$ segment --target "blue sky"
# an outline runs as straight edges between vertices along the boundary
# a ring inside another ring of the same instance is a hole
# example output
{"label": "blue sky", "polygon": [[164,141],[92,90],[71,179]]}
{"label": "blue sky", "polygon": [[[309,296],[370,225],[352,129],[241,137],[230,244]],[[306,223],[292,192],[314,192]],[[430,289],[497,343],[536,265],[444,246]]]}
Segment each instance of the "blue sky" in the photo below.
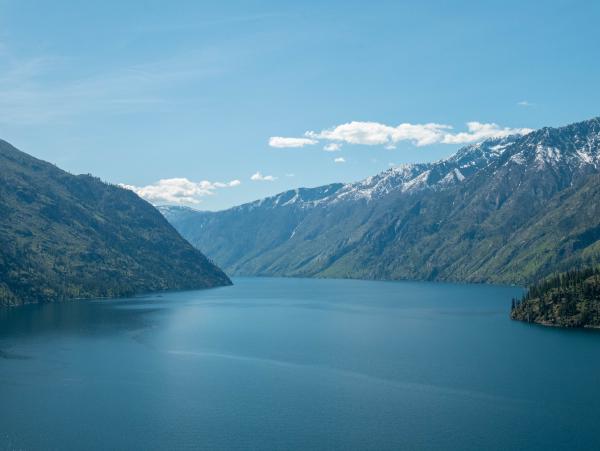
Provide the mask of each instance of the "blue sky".
{"label": "blue sky", "polygon": [[600,115],[599,3],[595,2],[454,2],[196,2],[73,1],[41,2],[0,0],[0,137],[27,152],[75,173],[93,173],[108,181],[130,185],[155,203],[184,202],[201,209],[219,209],[299,186],[314,186],[331,182],[357,180],[403,162],[430,161],[449,155],[464,143],[513,129],[560,125]]}

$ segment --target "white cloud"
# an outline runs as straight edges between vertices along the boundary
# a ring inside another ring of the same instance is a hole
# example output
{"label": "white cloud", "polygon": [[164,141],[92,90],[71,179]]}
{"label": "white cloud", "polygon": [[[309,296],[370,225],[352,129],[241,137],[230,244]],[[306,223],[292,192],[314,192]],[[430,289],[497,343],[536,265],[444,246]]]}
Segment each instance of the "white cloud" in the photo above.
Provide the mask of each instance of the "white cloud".
{"label": "white cloud", "polygon": [[153,184],[140,187],[126,184],[120,184],[120,186],[133,191],[141,197],[154,204],[196,204],[200,203],[202,197],[214,194],[214,191],[221,188],[236,187],[242,183],[238,180],[233,180],[227,183],[206,181],[194,182],[186,178],[172,178],[168,179],[162,179]]}
{"label": "white cloud", "polygon": [[488,138],[498,138],[516,134],[523,135],[529,133],[534,130],[527,128],[502,128],[494,123],[482,123],[474,121],[467,123],[468,132],[463,132],[455,134],[446,134],[441,142],[449,144],[464,144],[482,141]]}
{"label": "white cloud", "polygon": [[340,151],[342,146],[342,144],[334,142],[333,143],[329,143],[324,146],[323,149],[325,151],[329,152],[333,152]]}
{"label": "white cloud", "polygon": [[282,137],[275,136],[269,138],[269,146],[277,148],[296,148],[303,147],[307,145],[313,145],[318,143],[318,141],[314,139],[306,138]]}
{"label": "white cloud", "polygon": [[522,100],[517,103],[518,106],[526,107],[530,107],[534,105],[534,104],[526,100]]}
{"label": "white cloud", "polygon": [[288,177],[295,177],[295,174],[293,173],[286,173],[285,176]]}
{"label": "white cloud", "polygon": [[494,137],[502,137],[514,134],[527,134],[533,129],[523,128],[503,128],[494,123],[467,122],[467,132],[451,133],[452,126],[443,124],[433,123],[418,124],[404,123],[394,126],[373,122],[352,121],[319,132],[309,131],[304,134],[309,138],[315,140],[333,141],[325,145],[325,150],[338,149],[341,143],[364,145],[381,145],[389,149],[395,148],[396,144],[403,141],[408,141],[419,147],[435,144],[462,144],[471,143]]}
{"label": "white cloud", "polygon": [[345,158],[341,157],[337,157],[339,158],[335,158],[334,161],[336,163],[344,163],[346,162]]}
{"label": "white cloud", "polygon": [[435,123],[421,124],[412,124],[404,123],[395,127],[375,122],[368,122],[352,121],[320,132],[308,131],[305,136],[315,139],[321,139],[352,144],[371,145],[392,145],[400,141],[412,141],[416,146],[421,146],[435,143],[440,141],[444,134],[444,130],[451,128],[450,126]]}
{"label": "white cloud", "polygon": [[249,178],[253,181],[269,181],[271,182],[276,180],[278,178],[271,175],[264,175],[260,172],[258,171]]}

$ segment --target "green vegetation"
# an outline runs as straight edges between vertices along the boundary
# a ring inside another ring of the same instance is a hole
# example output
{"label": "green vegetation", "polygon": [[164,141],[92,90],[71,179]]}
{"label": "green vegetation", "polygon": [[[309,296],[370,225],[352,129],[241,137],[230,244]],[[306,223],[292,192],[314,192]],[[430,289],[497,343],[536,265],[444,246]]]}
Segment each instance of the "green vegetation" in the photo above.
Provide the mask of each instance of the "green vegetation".
{"label": "green vegetation", "polygon": [[130,191],[107,184],[89,175],[75,176],[19,151],[4,141],[0,141],[0,305],[14,305],[36,302],[48,302],[73,298],[112,297],[152,291],[174,289],[194,289],[230,284],[230,280],[224,273],[180,236],[155,208]]}
{"label": "green vegetation", "polygon": [[568,327],[600,327],[600,266],[581,270],[574,270],[549,277],[531,286],[521,300],[512,299],[511,318],[518,320],[553,326]]}
{"label": "green vegetation", "polygon": [[[232,274],[243,275],[355,278],[392,280],[407,279],[528,284],[554,273],[600,264],[600,123],[598,118],[560,128],[545,128],[511,140],[500,153],[493,150],[495,142],[464,148],[453,158],[419,168],[428,187],[410,191],[398,189],[405,180],[395,180],[380,195],[367,198],[335,197],[343,185],[292,191],[220,212],[202,212],[163,210],[181,234]],[[458,183],[443,185],[438,182],[458,168],[465,177]],[[481,159],[482,148],[487,156]]]}

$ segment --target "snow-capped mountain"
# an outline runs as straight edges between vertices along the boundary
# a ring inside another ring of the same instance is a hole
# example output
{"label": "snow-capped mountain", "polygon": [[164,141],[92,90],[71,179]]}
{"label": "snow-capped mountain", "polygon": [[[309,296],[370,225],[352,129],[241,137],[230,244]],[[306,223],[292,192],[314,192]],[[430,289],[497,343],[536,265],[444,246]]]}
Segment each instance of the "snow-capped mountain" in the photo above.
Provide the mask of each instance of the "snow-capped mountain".
{"label": "snow-capped mountain", "polygon": [[[314,188],[299,188],[291,190],[235,207],[231,210],[251,211],[257,208],[274,208],[290,206],[309,208],[345,201],[352,201],[360,199],[374,200],[395,192],[409,192],[426,188],[444,189],[450,185],[461,182],[477,170],[488,165],[502,154],[502,150],[514,142],[516,136],[506,138],[490,139],[483,142],[465,147],[452,157],[433,163],[402,164],[360,181],[345,184],[335,183]],[[178,215],[185,216],[194,211],[188,207],[159,206],[159,210],[174,222],[178,222]]]}
{"label": "snow-capped mountain", "polygon": [[596,197],[600,165],[600,119],[594,119],[560,128],[544,128],[525,135],[493,139],[465,147],[449,158],[431,163],[401,165],[358,182],[292,190],[220,212],[192,212],[172,207],[162,212],[185,237],[234,274],[351,277],[393,279],[402,278],[518,282],[537,277],[564,264],[597,258],[600,252],[600,197]]}

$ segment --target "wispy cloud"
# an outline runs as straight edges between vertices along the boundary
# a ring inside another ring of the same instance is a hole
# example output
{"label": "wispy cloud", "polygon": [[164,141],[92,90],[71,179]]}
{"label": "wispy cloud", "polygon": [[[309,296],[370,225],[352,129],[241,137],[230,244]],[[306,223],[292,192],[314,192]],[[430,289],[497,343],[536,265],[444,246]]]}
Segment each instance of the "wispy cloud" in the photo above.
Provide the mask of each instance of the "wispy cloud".
{"label": "wispy cloud", "polygon": [[290,16],[282,12],[266,12],[258,14],[238,14],[240,15],[229,14],[225,16],[211,16],[208,14],[201,20],[193,15],[176,22],[170,21],[165,21],[158,23],[132,24],[131,31],[144,37],[178,32],[196,31],[200,29],[209,29],[213,27],[235,26],[235,25],[273,20],[279,21],[284,20]]}
{"label": "wispy cloud", "polygon": [[529,128],[513,128],[505,127],[503,128],[494,123],[482,123],[474,121],[467,123],[468,132],[462,132],[455,134],[446,134],[441,142],[448,144],[464,144],[482,141],[489,138],[499,138],[514,135],[524,135],[534,131]]}
{"label": "wispy cloud", "polygon": [[[419,147],[436,144],[464,144],[477,142],[490,138],[502,137],[515,134],[527,134],[533,130],[528,128],[518,128],[502,127],[494,123],[483,123],[475,121],[467,122],[467,131],[459,132],[454,132],[452,126],[443,124],[433,123],[418,124],[404,123],[394,126],[373,122],[352,121],[327,129],[318,132],[314,131],[306,131],[305,136],[312,144],[322,141],[327,142],[323,150],[332,151],[339,150],[342,143],[372,146],[378,145],[393,149],[400,142],[407,141]],[[302,140],[306,138],[284,138],[288,140]]]}
{"label": "wispy cloud", "polygon": [[221,73],[225,64],[215,51],[199,51],[192,54],[183,54],[155,61],[125,66],[91,76],[62,76],[75,63],[62,58],[44,57],[21,59],[2,54],[0,61],[0,123],[24,125],[33,125],[67,121],[91,113],[118,114],[164,110],[177,99],[169,91],[173,86],[195,82],[203,78]]}
{"label": "wispy cloud", "polygon": [[346,162],[345,158],[341,157],[338,157],[333,160],[334,162],[339,164],[344,163]]}
{"label": "wispy cloud", "polygon": [[534,106],[534,104],[526,100],[522,100],[522,101],[517,102],[517,105],[523,107],[530,107]]}
{"label": "wispy cloud", "polygon": [[324,146],[323,149],[325,151],[329,152],[333,152],[340,151],[342,146],[342,144],[334,142],[333,143],[329,143]]}
{"label": "wispy cloud", "polygon": [[206,181],[194,182],[186,178],[172,178],[168,179],[162,179],[153,184],[140,187],[126,184],[120,184],[121,187],[134,191],[141,197],[154,204],[197,204],[201,202],[201,198],[207,196],[214,194],[217,189],[235,187],[242,183],[238,180],[233,180],[227,183]]}
{"label": "wispy cloud", "polygon": [[269,139],[269,146],[277,148],[296,148],[303,147],[307,145],[314,145],[319,141],[309,138],[302,138],[284,137],[274,136]]}
{"label": "wispy cloud", "polygon": [[265,181],[272,182],[276,180],[278,178],[272,175],[264,175],[260,172],[258,171],[249,178],[253,181]]}

